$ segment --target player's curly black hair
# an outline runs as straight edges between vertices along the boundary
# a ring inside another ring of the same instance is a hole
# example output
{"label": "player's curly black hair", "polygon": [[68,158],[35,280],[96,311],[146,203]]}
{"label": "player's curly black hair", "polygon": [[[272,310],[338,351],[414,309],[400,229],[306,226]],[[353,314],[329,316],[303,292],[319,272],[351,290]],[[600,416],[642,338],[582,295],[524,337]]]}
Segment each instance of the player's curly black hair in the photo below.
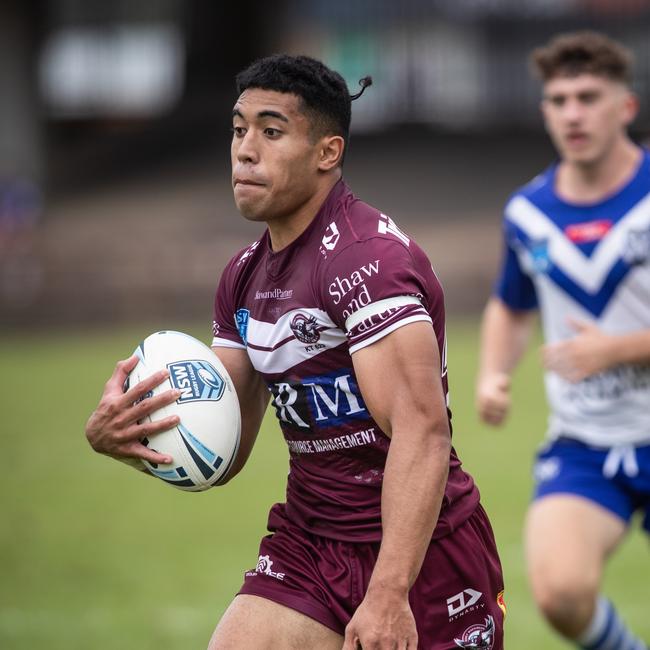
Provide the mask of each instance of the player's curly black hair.
{"label": "player's curly black hair", "polygon": [[[351,96],[346,83],[340,74],[332,70],[316,59],[303,55],[295,56],[284,54],[276,54],[257,60],[237,75],[236,84],[238,95],[250,88],[256,88],[294,94],[301,99],[303,109],[311,121],[313,133],[316,137],[332,134],[341,136],[348,142],[351,116],[351,101],[362,94]],[[367,77],[360,81],[362,90],[373,82]]]}

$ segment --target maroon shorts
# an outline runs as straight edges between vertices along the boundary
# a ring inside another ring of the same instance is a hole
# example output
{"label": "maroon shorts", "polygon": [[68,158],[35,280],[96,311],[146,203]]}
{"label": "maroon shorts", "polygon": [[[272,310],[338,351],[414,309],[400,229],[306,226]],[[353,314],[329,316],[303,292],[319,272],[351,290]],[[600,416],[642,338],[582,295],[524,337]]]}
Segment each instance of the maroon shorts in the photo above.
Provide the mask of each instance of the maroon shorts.
{"label": "maroon shorts", "polygon": [[[490,523],[480,504],[470,518],[452,533],[431,543],[426,554],[422,568],[409,596],[419,635],[419,648],[429,650],[456,650],[460,647],[502,650],[504,614],[502,571]],[[239,593],[263,597],[305,614],[342,635],[348,622],[363,599],[379,550],[379,543],[353,543],[334,540],[310,534],[287,520],[282,506],[275,505],[269,518],[269,529],[274,533],[262,539],[257,567],[245,573],[245,581]]]}

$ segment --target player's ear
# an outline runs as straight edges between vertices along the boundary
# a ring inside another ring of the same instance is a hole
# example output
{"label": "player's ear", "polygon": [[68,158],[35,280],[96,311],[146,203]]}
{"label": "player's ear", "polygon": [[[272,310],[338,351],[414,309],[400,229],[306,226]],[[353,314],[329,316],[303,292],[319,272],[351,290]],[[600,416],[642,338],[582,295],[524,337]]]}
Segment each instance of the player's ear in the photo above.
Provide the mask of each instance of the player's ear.
{"label": "player's ear", "polygon": [[539,102],[539,109],[542,116],[545,130],[550,134],[549,122],[548,113],[548,102],[543,99]]}
{"label": "player's ear", "polygon": [[339,165],[345,148],[345,141],[343,137],[329,135],[324,137],[320,140],[318,166],[319,171],[329,171]]}
{"label": "player's ear", "polygon": [[625,126],[628,126],[635,120],[639,110],[639,100],[637,95],[632,92],[627,92],[624,99],[623,110],[624,111],[623,116]]}

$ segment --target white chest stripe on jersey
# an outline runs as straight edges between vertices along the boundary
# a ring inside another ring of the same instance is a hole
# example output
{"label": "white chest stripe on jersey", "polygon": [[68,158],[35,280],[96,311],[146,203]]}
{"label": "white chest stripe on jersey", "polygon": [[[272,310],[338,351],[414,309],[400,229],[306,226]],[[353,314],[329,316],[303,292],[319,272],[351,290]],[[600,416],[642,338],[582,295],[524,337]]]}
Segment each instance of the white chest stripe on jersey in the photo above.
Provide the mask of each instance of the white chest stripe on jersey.
{"label": "white chest stripe on jersey", "polygon": [[[282,373],[293,367],[326,351],[339,346],[347,340],[344,332],[338,328],[324,311],[316,308],[304,308],[293,310],[285,314],[274,324],[250,318],[247,331],[247,352],[255,369],[260,372],[269,374]],[[315,326],[311,333],[312,340],[307,342],[299,340],[294,329],[296,316],[300,322],[314,318]]]}
{"label": "white chest stripe on jersey", "polygon": [[547,216],[527,199],[521,196],[515,197],[506,208],[506,218],[524,231],[529,237],[536,240],[547,239],[549,247],[548,251],[554,265],[561,269],[564,274],[587,291],[595,293],[600,289],[612,268],[619,260],[625,237],[631,228],[644,229],[650,227],[650,194],[633,207],[623,218],[618,221],[610,231],[599,243],[590,258],[583,254]]}
{"label": "white chest stripe on jersey", "polygon": [[314,320],[318,328],[336,328],[335,324],[325,311],[315,308],[302,308],[292,310],[284,314],[274,323],[262,321],[250,318],[247,333],[247,341],[249,345],[253,344],[256,348],[272,350],[281,345],[286,339],[294,336],[291,326],[292,321],[299,315]]}

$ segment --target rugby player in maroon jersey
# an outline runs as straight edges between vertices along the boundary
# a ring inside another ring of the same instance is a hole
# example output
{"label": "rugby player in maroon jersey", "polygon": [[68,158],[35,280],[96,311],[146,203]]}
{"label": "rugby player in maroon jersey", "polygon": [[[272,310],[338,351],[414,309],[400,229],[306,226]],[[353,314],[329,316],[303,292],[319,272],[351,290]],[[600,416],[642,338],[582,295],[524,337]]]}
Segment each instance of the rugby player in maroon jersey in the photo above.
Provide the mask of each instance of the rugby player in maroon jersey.
{"label": "rugby player in maroon jersey", "polygon": [[[236,206],[245,218],[267,224],[262,238],[235,255],[223,273],[216,293],[212,345],[234,381],[242,408],[242,442],[230,478],[245,466],[270,399],[291,455],[285,503],[272,506],[256,566],[245,573],[244,584],[219,623],[210,642],[209,650],[328,649],[482,648],[500,650],[503,646],[503,578],[492,532],[472,477],[464,471],[452,445],[448,404],[444,301],[442,289],[424,252],[386,215],[356,198],[342,179],[342,164],[349,131],[352,98],[342,77],[312,58],[278,55],[257,61],[237,76],[238,98],[233,109],[232,178]],[[120,390],[124,379],[135,364],[134,358],[120,362],[86,431],[95,450],[115,456],[167,460],[138,443],[143,434]],[[156,376],[139,387],[143,395],[161,378]],[[155,427],[162,431],[174,422],[164,420]],[[161,396],[151,409],[174,398]]]}

